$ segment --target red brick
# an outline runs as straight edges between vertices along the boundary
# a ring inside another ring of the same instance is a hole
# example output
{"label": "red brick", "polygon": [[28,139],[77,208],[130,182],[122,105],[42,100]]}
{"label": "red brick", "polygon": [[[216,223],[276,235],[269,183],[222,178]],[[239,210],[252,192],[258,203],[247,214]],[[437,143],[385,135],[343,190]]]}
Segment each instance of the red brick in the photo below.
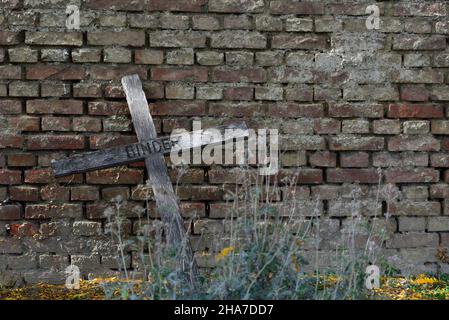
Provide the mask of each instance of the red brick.
{"label": "red brick", "polygon": [[[318,84],[322,84],[326,85],[337,86],[341,83],[345,83],[349,80],[350,74],[346,71],[335,71],[331,72],[316,70],[312,72],[313,76],[313,81]],[[304,82],[308,82],[310,81],[306,81]],[[335,98],[334,96],[333,99]]]}
{"label": "red brick", "polygon": [[377,120],[373,121],[373,132],[376,134],[397,134],[401,133],[401,124],[400,120],[396,119],[384,119],[380,120]]}
{"label": "red brick", "polygon": [[307,1],[305,2],[300,2],[292,0],[281,0],[277,1],[270,1],[270,12],[273,14],[290,14],[313,15],[321,15],[325,13],[325,8],[324,3]]}
{"label": "red brick", "polygon": [[111,210],[115,210],[114,206],[111,204],[106,203],[102,202],[94,202],[96,203],[91,203],[86,205],[86,214],[88,219],[101,219],[106,218],[106,216],[105,211],[109,208],[111,208]]}
{"label": "red brick", "polygon": [[212,184],[221,184],[225,183],[238,184],[252,184],[255,180],[255,176],[258,173],[255,171],[246,170],[238,168],[228,169],[216,169],[212,169],[208,171],[209,182]]}
{"label": "red brick", "polygon": [[372,151],[383,150],[384,146],[384,138],[382,137],[363,136],[353,135],[340,135],[336,136],[331,136],[329,139],[329,149],[339,151],[350,151],[355,150]]}
{"label": "red brick", "polygon": [[428,153],[408,152],[399,153],[393,152],[380,152],[372,154],[373,160],[373,166],[378,167],[405,167],[409,166],[418,167],[427,167],[429,163],[428,157]]}
{"label": "red brick", "polygon": [[263,104],[258,102],[219,102],[215,103],[209,103],[209,115],[215,116],[226,117],[250,117],[261,116],[265,114],[265,109]]}
{"label": "red brick", "polygon": [[449,151],[449,138],[445,138],[441,139],[441,150],[444,151]]}
{"label": "red brick", "polygon": [[136,184],[143,183],[143,171],[136,169],[130,169],[122,167],[123,168],[114,168],[101,170],[90,172],[86,174],[87,183],[92,184]]}
{"label": "red brick", "polygon": [[38,114],[83,114],[83,102],[79,100],[47,100],[41,99],[43,100],[28,100],[26,105],[27,113]]}
{"label": "red brick", "polygon": [[101,123],[101,119],[100,119],[93,117],[81,117],[77,118],[73,118],[73,131],[88,132],[97,132],[101,131],[102,127]]}
{"label": "red brick", "polygon": [[333,117],[342,118],[362,117],[371,118],[382,118],[384,114],[384,107],[382,104],[372,103],[350,103],[345,102],[341,103],[329,103],[329,116]]}
{"label": "red brick", "polygon": [[353,153],[341,153],[340,156],[340,163],[341,167],[368,167],[369,165],[369,154],[365,152],[355,152]]}
{"label": "red brick", "polygon": [[314,83],[314,75],[312,71],[305,69],[297,67],[283,66],[277,66],[268,68],[268,72],[269,82],[282,83],[288,84],[295,83]]}
{"label": "red brick", "polygon": [[209,0],[209,12],[232,13],[252,13],[263,12],[264,8],[264,1],[256,0]]}
{"label": "red brick", "polygon": [[87,83],[78,83],[73,86],[73,96],[77,98],[95,98],[102,97],[102,88],[101,84]]}
{"label": "red brick", "polygon": [[422,183],[439,182],[439,171],[431,168],[424,168],[404,169],[397,168],[393,169],[388,169],[385,173],[385,179],[386,183]]}
{"label": "red brick", "polygon": [[430,198],[443,198],[441,199],[449,198],[449,185],[441,183],[442,184],[434,184],[430,186]]}
{"label": "red brick", "polygon": [[[110,98],[125,98],[125,94],[122,87],[119,85],[113,84],[109,84],[104,87],[104,96]],[[147,98],[149,98],[148,95]]]}
{"label": "red brick", "polygon": [[69,135],[38,135],[34,136],[28,136],[27,143],[27,148],[30,150],[69,150],[84,149],[85,144],[83,136]]}
{"label": "red brick", "polygon": [[0,68],[0,79],[21,79],[21,68],[20,66],[12,65],[1,65]]}
{"label": "red brick", "polygon": [[[299,87],[287,88],[286,91],[286,100],[291,101],[299,101],[303,102],[312,101],[314,100],[314,91],[312,87]],[[329,100],[332,98],[325,98],[327,99],[320,98],[316,93],[315,99],[316,101],[323,100]],[[335,96],[331,97],[335,99]]]}
{"label": "red brick", "polygon": [[26,78],[32,80],[83,80],[86,76],[86,72],[85,68],[81,66],[69,65],[64,66],[56,65],[34,65],[26,68]]}
{"label": "red brick", "polygon": [[147,79],[147,68],[139,66],[128,66],[94,65],[89,68],[89,73],[92,79],[97,80],[121,80],[122,77],[133,74],[138,74],[141,80]]}
{"label": "red brick", "polygon": [[311,36],[311,35],[284,34],[283,34],[274,35],[272,41],[272,48],[281,49],[326,49],[328,46],[328,40],[326,36],[318,35]]}
{"label": "red brick", "polygon": [[419,85],[411,86],[405,86],[401,88],[401,99],[407,101],[417,101],[421,102],[428,101],[430,96],[429,90],[422,86],[417,86]]}
{"label": "red brick", "polygon": [[99,192],[98,187],[90,186],[76,186],[71,188],[71,200],[74,201],[91,201],[98,200],[99,198]]}
{"label": "red brick", "polygon": [[42,131],[70,131],[72,127],[72,123],[71,118],[67,117],[43,117],[42,120]]}
{"label": "red brick", "polygon": [[22,148],[23,138],[21,135],[15,134],[4,133],[0,135],[0,149],[5,148]]}
{"label": "red brick", "polygon": [[246,29],[246,30],[251,29],[251,22],[250,18],[246,15],[225,15],[224,18],[224,28],[227,29],[231,29],[235,30]]}
{"label": "red brick", "polygon": [[209,206],[209,217],[212,218],[224,218],[229,216],[233,209],[233,203],[211,203]]}
{"label": "red brick", "polygon": [[171,133],[174,129],[178,129],[182,128],[188,131],[192,130],[191,122],[189,119],[185,118],[175,118],[173,119],[163,119],[162,128],[163,126],[163,132],[166,133]]}
{"label": "red brick", "polygon": [[83,46],[83,34],[80,32],[53,32],[55,31],[47,32],[35,32],[27,31],[25,35],[25,44],[38,45],[61,46]]}
{"label": "red brick", "polygon": [[201,169],[195,169],[191,168],[193,169],[187,169],[181,173],[177,170],[173,169],[169,169],[169,175],[171,180],[174,184],[178,183],[187,184],[199,184],[204,182],[204,171]]}
{"label": "red brick", "polygon": [[147,184],[142,184],[132,188],[131,193],[130,192],[130,188],[126,186],[110,187],[102,188],[101,193],[101,197],[103,200],[110,201],[116,199],[127,200],[131,198],[134,200],[153,200],[154,197],[151,186],[145,185]]}
{"label": "red brick", "polygon": [[0,45],[13,45],[18,44],[22,41],[21,40],[20,32],[9,31],[5,30],[1,30],[0,33]]}
{"label": "red brick", "polygon": [[234,49],[238,48],[245,49],[262,49],[267,47],[267,36],[259,32],[251,31],[239,31],[235,30],[233,31],[224,31],[213,33],[211,37],[210,46],[213,48],[223,48]]}
{"label": "red brick", "polygon": [[317,119],[315,120],[314,131],[318,134],[333,134],[340,133],[341,131],[341,123],[339,120],[328,118],[320,118],[322,119]]}
{"label": "red brick", "polygon": [[447,46],[445,37],[440,35],[426,35],[424,36],[412,34],[400,34],[394,36],[393,41],[393,50],[444,50]]}
{"label": "red brick", "polygon": [[394,4],[393,11],[393,15],[398,16],[423,16],[430,17],[447,16],[447,11],[446,6],[444,2],[432,2],[428,3],[424,2],[408,2],[404,1],[396,4]]}
{"label": "red brick", "polygon": [[[366,3],[360,3],[357,1],[347,1],[343,2],[334,2],[330,3],[329,13],[339,16],[343,15],[344,16],[361,16],[366,15],[366,10],[367,6]],[[384,15],[384,7],[383,3],[375,3],[379,8],[381,17]]]}
{"label": "red brick", "polygon": [[430,155],[430,162],[432,167],[449,167],[449,155],[444,153],[433,153],[431,154]]}
{"label": "red brick", "polygon": [[388,150],[391,151],[440,151],[440,141],[431,135],[427,135],[423,136],[419,135],[398,135],[388,139]]}
{"label": "red brick", "polygon": [[295,118],[300,117],[309,117],[316,118],[324,116],[324,108],[323,104],[301,104],[290,102],[286,103],[282,103],[270,104],[268,108],[268,115],[272,117],[282,117],[280,118],[289,117]]}
{"label": "red brick", "polygon": [[82,204],[73,204],[65,203],[63,204],[39,204],[27,205],[25,209],[25,219],[38,219],[61,218],[81,218],[82,214]]}
{"label": "red brick", "polygon": [[20,205],[0,205],[0,220],[18,220],[20,219],[20,215],[21,209]]}
{"label": "red brick", "polygon": [[53,185],[47,185],[42,187],[40,191],[40,193],[42,200],[55,201],[68,201],[70,197],[69,195],[70,193],[70,189],[66,187],[57,185],[55,184],[51,184]]}
{"label": "red brick", "polygon": [[254,96],[254,88],[250,87],[229,87],[231,88],[226,88],[224,92],[224,98],[227,100],[239,100],[248,101],[253,100]]}
{"label": "red brick", "polygon": [[336,185],[322,185],[318,186],[312,186],[311,188],[311,192],[312,198],[316,199],[329,200],[337,199],[339,198],[339,194],[340,186]]}
{"label": "red brick", "polygon": [[148,10],[153,11],[173,11],[194,12],[202,12],[203,7],[207,4],[208,0],[153,0],[148,2]]}
{"label": "red brick", "polygon": [[85,4],[87,8],[94,10],[105,10],[126,11],[141,11],[144,9],[144,5],[146,1],[142,0],[86,0]]}
{"label": "red brick", "polygon": [[[123,200],[127,200],[130,199],[129,187],[110,187],[106,188],[101,188],[101,199],[108,201],[118,198],[117,197]],[[151,186],[148,186],[145,184],[139,185],[133,188],[131,192],[132,198],[134,200],[153,200],[152,190]],[[145,167],[145,162],[144,165]]]}
{"label": "red brick", "polygon": [[393,118],[444,118],[444,111],[442,107],[438,105],[424,104],[390,104],[388,108],[388,117]]}
{"label": "red brick", "polygon": [[8,120],[10,127],[18,130],[23,132],[26,131],[32,132],[35,131],[40,131],[40,118],[36,117],[27,116],[23,115],[25,116],[13,117],[8,118]]}
{"label": "red brick", "polygon": [[206,216],[205,209],[205,205],[206,204],[202,203],[180,202],[180,207],[182,214],[183,217],[193,218],[194,217],[204,217]]}
{"label": "red brick", "polygon": [[441,205],[439,202],[427,201],[419,201],[415,202],[409,201],[399,201],[395,202],[391,202],[387,204],[389,210],[393,215],[414,216],[435,216],[441,214]]}
{"label": "red brick", "polygon": [[12,154],[8,155],[8,166],[15,167],[30,167],[35,165],[36,163],[36,159],[34,154],[28,153],[21,153],[19,154]]}
{"label": "red brick", "polygon": [[15,184],[20,184],[21,182],[21,178],[22,176],[21,171],[4,169],[0,169],[0,184],[10,185]]}
{"label": "red brick", "polygon": [[38,188],[30,186],[15,186],[9,188],[9,192],[11,200],[16,201],[38,201],[39,199],[39,192]]}
{"label": "red brick", "polygon": [[[117,215],[117,211],[116,207],[114,203],[108,202],[94,202],[96,203],[86,204],[86,214],[88,219],[101,219],[106,218],[106,214],[110,213],[113,215]],[[120,215],[127,217],[135,217],[142,216],[144,210],[143,207],[140,203],[128,201],[123,203],[120,208]]]}
{"label": "red brick", "polygon": [[290,134],[292,135],[285,135],[281,136],[281,140],[280,143],[282,151],[295,150],[299,151],[302,150],[324,150],[326,145],[324,136],[314,135],[296,135]]}
{"label": "red brick", "polygon": [[[439,240],[438,234],[434,233],[427,233],[421,232],[423,233],[413,232],[409,232],[403,233],[394,234],[391,238],[387,240],[386,245],[387,248],[421,248],[423,249],[427,247],[430,248],[434,248],[438,246]],[[426,261],[431,260],[428,258],[426,258]],[[424,263],[422,259],[420,263]]]}
{"label": "red brick", "polygon": [[187,186],[183,185],[180,185],[176,187],[176,195],[178,199],[182,201],[185,200],[191,200],[191,197],[192,189]]}
{"label": "red brick", "polygon": [[266,81],[267,76],[266,75],[266,71],[262,68],[250,68],[240,69],[224,67],[213,68],[212,75],[212,82],[223,82],[230,83],[237,82],[235,83],[242,82],[261,83]]}
{"label": "red brick", "polygon": [[125,145],[137,142],[137,137],[135,136],[116,135],[108,134],[104,134],[100,135],[91,135],[89,138],[89,145],[91,149],[99,149],[113,147],[120,145]]}
{"label": "red brick", "polygon": [[104,101],[92,101],[94,102],[89,102],[88,107],[88,113],[92,115],[106,115],[110,116],[115,115],[128,115],[129,113],[129,109],[127,104],[125,103],[120,102]]}
{"label": "red brick", "polygon": [[445,120],[432,120],[431,125],[431,130],[432,134],[448,135],[449,133],[449,121]]}
{"label": "red brick", "polygon": [[187,101],[180,100],[178,101],[163,101],[150,104],[150,111],[152,115],[157,116],[171,115],[176,116],[195,116],[204,115],[206,109],[205,102],[201,102]]}
{"label": "red brick", "polygon": [[196,31],[172,30],[161,30],[159,31],[154,31],[150,33],[150,47],[155,47],[176,48],[180,47],[189,48],[202,48],[206,47],[206,42],[207,38],[205,33]]}
{"label": "red brick", "polygon": [[27,222],[22,222],[24,223],[20,223],[12,224],[10,226],[10,235],[16,237],[32,237],[37,234],[39,233],[38,228],[37,226],[31,223]]}
{"label": "red brick", "polygon": [[151,69],[151,80],[168,81],[187,81],[206,82],[208,79],[208,73],[207,68],[200,67],[182,68],[157,67]]}
{"label": "red brick", "polygon": [[297,181],[298,184],[318,184],[323,183],[323,173],[321,169],[303,169],[298,172]]}
{"label": "red brick", "polygon": [[153,64],[155,65],[162,64],[164,59],[164,51],[158,50],[139,49],[135,51],[135,63],[138,64]]}
{"label": "red brick", "polygon": [[89,45],[110,46],[114,45],[125,46],[140,47],[145,45],[145,31],[133,31],[107,32],[101,31],[99,32],[88,32],[87,36],[87,40]]}
{"label": "red brick", "polygon": [[165,95],[167,99],[194,99],[194,93],[195,95],[194,89],[193,87],[181,85],[171,85],[171,84],[166,86],[165,91]]}
{"label": "red brick", "polygon": [[21,101],[17,100],[0,100],[0,114],[20,114],[22,111],[22,105]]}
{"label": "red brick", "polygon": [[326,176],[327,182],[334,183],[375,183],[379,183],[379,174],[376,169],[327,169]]}
{"label": "red brick", "polygon": [[82,178],[82,174],[76,174],[63,177],[55,179],[54,174],[51,168],[44,168],[40,169],[31,169],[25,171],[25,183],[35,183],[37,184],[58,182],[63,183],[81,183],[83,179]]}
{"label": "red brick", "polygon": [[309,161],[311,166],[315,167],[335,167],[336,165],[336,154],[331,152],[325,151],[319,151],[310,155]]}
{"label": "red brick", "polygon": [[224,191],[222,187],[216,186],[204,185],[196,186],[194,185],[189,188],[189,192],[192,200],[196,201],[207,200],[222,200],[222,199],[224,195]]}
{"label": "red brick", "polygon": [[36,169],[26,170],[25,173],[25,182],[28,183],[49,183],[53,181],[54,177],[51,168],[47,168],[43,169]]}
{"label": "red brick", "polygon": [[[35,97],[39,96],[39,84],[36,82],[12,81],[9,85],[9,96],[12,97]],[[2,91],[3,91],[2,95],[6,95],[3,85],[2,87]]]}
{"label": "red brick", "polygon": [[401,70],[392,74],[391,79],[392,77],[392,82],[397,83],[412,84],[416,83],[417,84],[427,84],[444,83],[444,73],[438,70],[432,69],[407,69],[405,70]]}
{"label": "red brick", "polygon": [[278,183],[287,179],[295,181],[298,184],[319,184],[323,183],[323,173],[322,169],[300,168],[302,169],[296,170],[282,169],[275,175],[267,177],[270,183]]}
{"label": "red brick", "polygon": [[3,238],[0,242],[0,251],[3,253],[9,254],[7,253],[19,254],[23,253],[23,249],[22,242],[20,239],[10,237],[8,238]]}

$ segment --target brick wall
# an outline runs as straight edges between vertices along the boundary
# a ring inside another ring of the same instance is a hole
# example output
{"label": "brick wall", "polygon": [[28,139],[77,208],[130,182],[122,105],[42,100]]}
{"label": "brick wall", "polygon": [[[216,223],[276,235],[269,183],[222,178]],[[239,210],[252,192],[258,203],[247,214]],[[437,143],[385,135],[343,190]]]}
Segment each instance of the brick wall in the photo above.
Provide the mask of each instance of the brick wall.
{"label": "brick wall", "polygon": [[[282,134],[281,176],[297,173],[301,198],[320,198],[319,213],[336,227],[330,231],[336,240],[344,231],[346,217],[351,214],[345,201],[351,190],[359,189],[365,215],[390,213],[385,251],[403,266],[412,265],[415,271],[447,271],[447,265],[437,260],[437,247],[449,247],[449,170],[449,123],[447,119],[449,95],[449,5],[444,1],[384,1],[376,3],[380,10],[380,30],[367,30],[365,9],[375,1],[215,0],[9,0],[0,3],[0,202],[0,266],[8,265],[6,275],[29,282],[62,280],[62,269],[71,261],[81,267],[83,274],[116,268],[109,238],[103,235],[106,211],[113,206],[110,200],[119,195],[126,201],[123,209],[128,218],[128,234],[135,234],[135,213],[145,208],[145,183],[147,176],[142,163],[55,179],[49,167],[51,160],[76,152],[98,149],[136,141],[120,82],[122,76],[136,72],[142,79],[159,134],[168,133],[177,126],[191,130],[192,119],[201,119],[204,125],[213,125],[243,117],[252,128],[278,128]],[[217,223],[225,214],[226,189],[231,188],[239,171],[219,167],[191,166],[181,180],[178,193],[185,216],[200,216],[192,231],[194,241],[201,241],[202,226]],[[401,193],[400,202],[387,206],[388,194],[380,198],[384,205],[373,204],[371,196],[377,187],[380,174],[382,183]],[[67,4],[80,5],[81,25],[79,30],[65,29]],[[286,189],[281,186],[279,200],[286,199]],[[322,247],[324,257],[333,246]]]}

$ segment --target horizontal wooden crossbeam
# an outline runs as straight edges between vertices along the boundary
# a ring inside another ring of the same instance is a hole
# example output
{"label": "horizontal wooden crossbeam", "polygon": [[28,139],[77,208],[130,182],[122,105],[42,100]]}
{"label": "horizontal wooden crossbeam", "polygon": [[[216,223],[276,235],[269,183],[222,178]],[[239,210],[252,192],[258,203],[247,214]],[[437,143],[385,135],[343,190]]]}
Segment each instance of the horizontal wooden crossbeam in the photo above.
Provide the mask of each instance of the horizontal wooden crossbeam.
{"label": "horizontal wooden crossbeam", "polygon": [[66,176],[72,174],[106,168],[142,160],[156,153],[160,153],[167,154],[171,152],[178,152],[182,150],[187,150],[207,145],[212,145],[219,144],[225,141],[249,136],[249,132],[245,123],[241,122],[239,123],[208,129],[194,131],[187,133],[168,136],[149,140],[144,142],[104,149],[96,151],[73,155],[64,159],[52,161],[51,165],[56,177]]}

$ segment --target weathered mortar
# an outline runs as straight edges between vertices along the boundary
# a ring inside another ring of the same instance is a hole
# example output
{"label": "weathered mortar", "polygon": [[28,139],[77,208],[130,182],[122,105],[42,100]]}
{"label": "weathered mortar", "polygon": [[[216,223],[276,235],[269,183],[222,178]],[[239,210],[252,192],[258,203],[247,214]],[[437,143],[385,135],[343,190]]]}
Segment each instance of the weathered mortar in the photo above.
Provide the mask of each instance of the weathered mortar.
{"label": "weathered mortar", "polygon": [[[0,4],[0,200],[0,266],[8,282],[64,281],[64,267],[71,262],[79,264],[84,275],[114,274],[117,269],[113,262],[116,249],[104,231],[108,228],[106,216],[117,212],[113,199],[121,198],[127,237],[137,236],[137,214],[146,208],[146,174],[141,163],[58,179],[54,179],[49,168],[50,160],[75,152],[87,151],[136,141],[120,82],[122,76],[137,72],[142,79],[158,132],[165,135],[178,126],[191,131],[192,119],[201,119],[204,125],[217,125],[231,118],[244,118],[251,127],[275,128],[281,131],[280,179],[296,174],[298,215],[320,214],[322,224],[320,264],[331,265],[336,262],[332,251],[344,242],[344,236],[352,227],[354,211],[388,231],[388,236],[383,244],[385,255],[404,272],[448,271],[448,266],[436,257],[437,247],[449,248],[449,176],[447,103],[449,99],[448,4],[444,1],[385,1],[377,3],[381,14],[380,30],[367,30],[365,9],[371,1],[217,0],[72,0],[2,0]],[[206,230],[226,229],[222,222],[236,178],[241,178],[240,171],[225,167],[191,166],[179,180],[178,194],[185,217],[198,216],[192,228],[192,241],[198,249],[219,249],[221,242],[212,244]],[[80,5],[80,30],[68,30],[65,25],[67,4]],[[292,193],[281,182],[275,189],[275,206],[280,206]],[[132,269],[139,264],[134,253],[129,253],[127,262]],[[377,195],[379,176],[387,191]],[[175,170],[170,171],[174,182],[178,181]],[[365,236],[361,230],[359,240],[363,242]],[[211,263],[201,256],[200,263]],[[150,217],[155,216],[150,202]]]}

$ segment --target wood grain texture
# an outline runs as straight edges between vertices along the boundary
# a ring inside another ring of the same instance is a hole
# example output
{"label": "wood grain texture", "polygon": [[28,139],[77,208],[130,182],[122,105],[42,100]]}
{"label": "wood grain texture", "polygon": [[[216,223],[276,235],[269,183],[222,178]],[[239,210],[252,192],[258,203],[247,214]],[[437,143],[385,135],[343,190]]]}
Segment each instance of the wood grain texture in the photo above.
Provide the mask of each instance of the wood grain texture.
{"label": "wood grain texture", "polygon": [[[55,176],[58,177],[89,171],[111,167],[142,160],[148,157],[151,157],[158,153],[167,154],[174,152],[184,151],[200,147],[206,145],[215,145],[229,140],[246,137],[249,135],[245,122],[240,122],[234,124],[222,126],[214,128],[196,131],[183,134],[176,134],[170,136],[147,140],[139,143],[104,149],[97,151],[73,155],[67,158],[52,161],[51,165]],[[210,130],[215,130],[220,133],[222,139],[218,139],[216,134],[212,135]],[[201,140],[193,139],[194,136],[201,136]]]}
{"label": "wood grain texture", "polygon": [[[167,170],[164,157],[160,152],[151,157],[144,160],[148,171],[150,183],[152,187],[158,212],[162,220],[166,226],[166,233],[168,242],[177,248],[182,250],[180,257],[183,269],[186,273],[191,287],[196,287],[198,279],[198,270],[190,244],[188,233],[186,232],[177,198],[173,189]],[[149,107],[138,75],[130,75],[122,78],[122,83],[126,96],[132,119],[139,142],[156,138],[157,134],[152,118],[149,111]]]}

